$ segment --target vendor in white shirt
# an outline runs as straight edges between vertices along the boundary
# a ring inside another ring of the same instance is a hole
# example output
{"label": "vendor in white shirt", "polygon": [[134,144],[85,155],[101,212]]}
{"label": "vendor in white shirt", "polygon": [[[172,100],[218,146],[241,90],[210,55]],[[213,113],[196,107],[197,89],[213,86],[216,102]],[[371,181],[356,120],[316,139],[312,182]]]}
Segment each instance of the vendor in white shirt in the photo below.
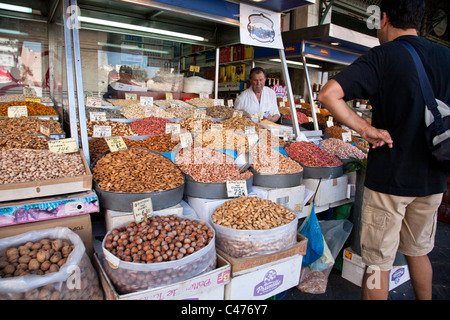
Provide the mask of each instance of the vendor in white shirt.
{"label": "vendor in white shirt", "polygon": [[255,67],[250,72],[250,87],[241,93],[237,98],[235,102],[235,109],[243,111],[250,116],[254,115],[256,113],[260,113],[264,119],[275,122],[279,119],[280,115],[277,105],[276,93],[270,88],[265,86],[266,77],[264,69],[259,67]]}

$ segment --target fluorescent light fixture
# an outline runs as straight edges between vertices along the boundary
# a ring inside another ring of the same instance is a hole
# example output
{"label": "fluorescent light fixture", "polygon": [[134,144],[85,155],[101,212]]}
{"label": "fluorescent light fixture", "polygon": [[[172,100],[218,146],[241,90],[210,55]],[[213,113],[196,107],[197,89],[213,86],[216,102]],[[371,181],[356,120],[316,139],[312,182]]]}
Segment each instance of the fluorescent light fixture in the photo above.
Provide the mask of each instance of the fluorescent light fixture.
{"label": "fluorescent light fixture", "polygon": [[[303,63],[298,61],[285,60],[287,64],[303,66]],[[307,67],[314,68],[320,68],[320,66],[315,64],[311,64],[307,63]],[[281,59],[270,59],[269,61],[277,62],[281,62]]]}
{"label": "fluorescent light fixture", "polygon": [[23,32],[16,30],[6,29],[0,28],[0,33],[2,33],[14,35],[28,36],[29,34],[25,32]]}
{"label": "fluorescent light fixture", "polygon": [[121,45],[108,43],[98,42],[98,45],[101,46],[106,46],[128,50],[133,50],[147,52],[158,53],[165,54],[169,54],[169,52],[168,51],[152,49],[140,48],[136,46],[128,45]]}
{"label": "fluorescent light fixture", "polygon": [[120,28],[157,34],[176,37],[181,38],[192,40],[201,41],[205,41],[208,40],[202,37],[193,35],[170,31],[159,29],[130,24],[123,23],[105,20],[87,17],[83,16],[79,16],[78,19],[79,21],[94,24]]}
{"label": "fluorescent light fixture", "polygon": [[21,6],[13,5],[2,3],[0,3],[0,9],[5,10],[13,11],[17,12],[28,13],[32,13],[32,8],[25,7]]}

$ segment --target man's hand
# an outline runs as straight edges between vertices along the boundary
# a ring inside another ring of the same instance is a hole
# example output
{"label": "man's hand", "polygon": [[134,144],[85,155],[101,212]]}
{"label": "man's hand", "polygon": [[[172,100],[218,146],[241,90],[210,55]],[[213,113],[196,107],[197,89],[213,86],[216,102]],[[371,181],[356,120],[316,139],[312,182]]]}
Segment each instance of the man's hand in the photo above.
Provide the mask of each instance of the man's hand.
{"label": "man's hand", "polygon": [[388,131],[383,129],[378,129],[370,125],[369,126],[369,127],[363,129],[360,133],[361,137],[373,145],[373,149],[374,148],[380,147],[386,144],[391,148],[393,147],[393,141]]}

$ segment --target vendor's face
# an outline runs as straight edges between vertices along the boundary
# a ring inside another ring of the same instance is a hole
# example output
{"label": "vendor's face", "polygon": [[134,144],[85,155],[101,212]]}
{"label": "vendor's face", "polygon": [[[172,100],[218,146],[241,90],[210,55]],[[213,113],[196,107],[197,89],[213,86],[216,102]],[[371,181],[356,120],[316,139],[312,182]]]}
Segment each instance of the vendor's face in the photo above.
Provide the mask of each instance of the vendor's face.
{"label": "vendor's face", "polygon": [[261,73],[253,73],[251,79],[250,79],[252,90],[256,93],[261,93],[265,84],[266,78],[263,72],[259,72]]}

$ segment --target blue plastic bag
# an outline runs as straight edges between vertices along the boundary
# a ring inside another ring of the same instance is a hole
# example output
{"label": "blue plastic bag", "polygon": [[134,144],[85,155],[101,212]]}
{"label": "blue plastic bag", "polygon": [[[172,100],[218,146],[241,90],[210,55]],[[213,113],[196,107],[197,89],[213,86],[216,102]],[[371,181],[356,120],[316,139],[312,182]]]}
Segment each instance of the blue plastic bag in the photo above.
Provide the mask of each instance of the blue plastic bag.
{"label": "blue plastic bag", "polygon": [[315,213],[315,203],[313,202],[310,214],[300,227],[299,229],[299,233],[304,236],[308,239],[306,253],[303,257],[302,264],[305,267],[310,265],[322,256],[324,251],[324,243],[323,236],[319,222]]}

